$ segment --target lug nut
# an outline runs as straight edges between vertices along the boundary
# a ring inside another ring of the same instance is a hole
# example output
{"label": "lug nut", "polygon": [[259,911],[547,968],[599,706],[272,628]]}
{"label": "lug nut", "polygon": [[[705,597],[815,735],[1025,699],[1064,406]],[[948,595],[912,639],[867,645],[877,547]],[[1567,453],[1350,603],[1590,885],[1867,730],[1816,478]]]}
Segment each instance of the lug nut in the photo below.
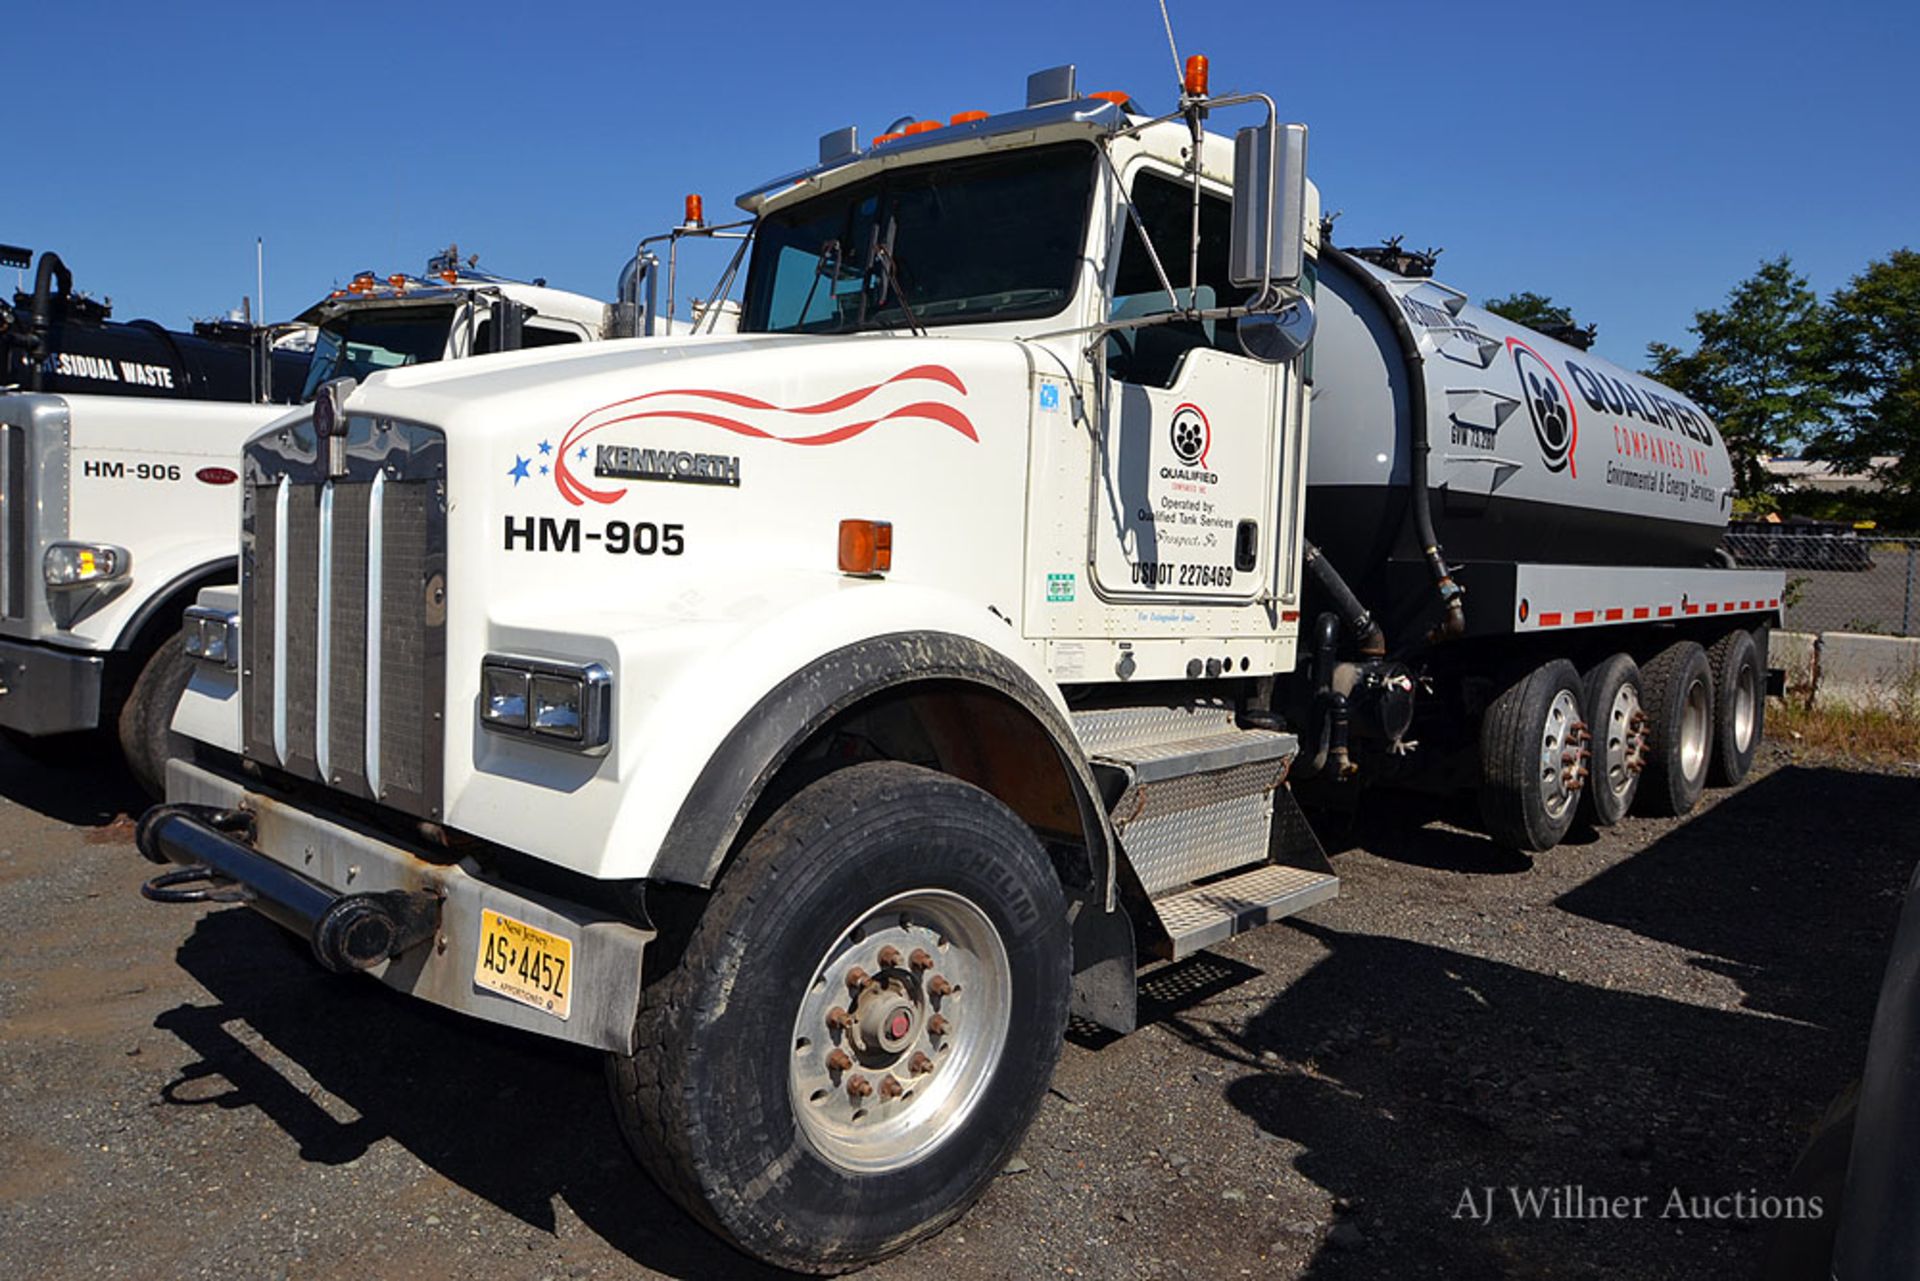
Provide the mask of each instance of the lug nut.
{"label": "lug nut", "polygon": [[932,1071],[934,1067],[933,1061],[923,1052],[915,1052],[909,1060],[909,1069],[916,1075],[922,1075]]}
{"label": "lug nut", "polygon": [[825,1020],[830,1029],[837,1031],[843,1031],[851,1027],[853,1020],[849,1012],[843,1008],[837,1006],[830,1009],[825,1016]]}
{"label": "lug nut", "polygon": [[873,1093],[873,1087],[866,1077],[859,1075],[854,1075],[848,1079],[846,1088],[850,1097],[857,1099],[868,1097]]}
{"label": "lug nut", "polygon": [[934,974],[928,982],[928,990],[935,998],[944,997],[957,990],[943,975]]}
{"label": "lug nut", "polygon": [[901,955],[898,949],[891,944],[882,948],[878,954],[878,960],[880,967],[888,969],[897,968],[901,960]]}
{"label": "lug nut", "polygon": [[855,966],[848,971],[845,977],[846,984],[853,989],[859,989],[865,986],[870,980],[871,976],[861,967]]}
{"label": "lug nut", "polygon": [[949,1033],[951,1025],[948,1019],[944,1015],[935,1014],[929,1020],[927,1026],[930,1034],[937,1037],[944,1037]]}
{"label": "lug nut", "polygon": [[827,1055],[826,1062],[829,1069],[834,1072],[845,1072],[854,1065],[852,1059],[844,1050],[836,1048]]}
{"label": "lug nut", "polygon": [[879,1089],[882,1097],[890,1100],[898,1098],[905,1092],[898,1079],[891,1075],[883,1076]]}
{"label": "lug nut", "polygon": [[934,962],[932,957],[925,949],[917,948],[909,955],[909,962],[914,971],[923,971],[931,968]]}

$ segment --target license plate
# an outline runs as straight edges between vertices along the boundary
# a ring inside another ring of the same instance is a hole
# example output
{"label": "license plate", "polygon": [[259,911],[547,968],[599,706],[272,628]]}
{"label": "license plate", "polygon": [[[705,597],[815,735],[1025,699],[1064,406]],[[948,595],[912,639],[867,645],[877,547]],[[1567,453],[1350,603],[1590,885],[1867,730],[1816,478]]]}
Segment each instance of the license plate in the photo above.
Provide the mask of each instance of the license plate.
{"label": "license plate", "polygon": [[572,979],[572,941],[487,909],[483,909],[481,939],[474,972],[474,984],[566,1020],[569,1014]]}

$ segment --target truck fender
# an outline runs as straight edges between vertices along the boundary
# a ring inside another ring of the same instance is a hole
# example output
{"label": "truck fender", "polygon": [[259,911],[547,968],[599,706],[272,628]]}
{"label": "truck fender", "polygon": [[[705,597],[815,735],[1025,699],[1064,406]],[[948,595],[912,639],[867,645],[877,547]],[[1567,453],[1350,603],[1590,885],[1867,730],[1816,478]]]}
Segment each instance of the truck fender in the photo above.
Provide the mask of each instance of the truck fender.
{"label": "truck fender", "polygon": [[1064,715],[1034,680],[1011,659],[974,639],[937,631],[913,631],[876,636],[838,648],[813,659],[769,690],[721,741],[680,806],[650,871],[651,878],[706,887],[712,884],[756,803],[792,753],[838,714],[875,695],[919,683],[957,682],[995,693],[1017,704],[1046,733],[1071,781],[1093,867],[1111,897],[1111,838],[1091,770]]}
{"label": "truck fender", "polygon": [[1065,717],[1032,677],[1006,656],[971,638],[933,630],[882,635],[850,644],[816,658],[772,688],[720,744],[685,797],[651,870],[654,879],[709,886],[716,880],[760,799],[794,753],[837,715],[877,695],[921,685],[961,683],[1000,696],[1020,708],[1047,736],[1068,776],[1088,852],[1090,883],[1067,886],[1072,916],[1073,976],[1072,1012],[1119,1033],[1132,1032],[1136,1023],[1135,943],[1129,918],[1117,909],[1111,829],[1089,766]]}
{"label": "truck fender", "polygon": [[[114,645],[114,649],[138,655],[155,642],[165,643],[172,633],[169,623],[177,623],[178,614],[194,602],[203,588],[238,583],[238,557],[221,559],[198,564],[175,574],[160,588],[148,596],[123,625]],[[157,636],[149,634],[149,628],[160,628]]]}

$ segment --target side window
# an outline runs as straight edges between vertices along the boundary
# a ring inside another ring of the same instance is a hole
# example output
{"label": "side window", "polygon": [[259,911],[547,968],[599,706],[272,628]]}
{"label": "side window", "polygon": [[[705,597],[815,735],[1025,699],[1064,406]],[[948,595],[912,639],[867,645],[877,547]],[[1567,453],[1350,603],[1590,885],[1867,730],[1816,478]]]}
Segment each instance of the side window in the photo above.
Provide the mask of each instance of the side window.
{"label": "side window", "polygon": [[[1172,386],[1187,352],[1197,347],[1210,347],[1240,355],[1234,321],[1172,322],[1112,333],[1107,342],[1108,371],[1119,381],[1162,387]],[[1132,198],[1170,281],[1184,302],[1188,287],[1192,186],[1155,173],[1141,173],[1133,183]],[[1200,223],[1201,237],[1195,305],[1201,309],[1237,305],[1246,300],[1251,291],[1235,288],[1229,281],[1230,204],[1223,198],[1203,192]],[[1122,245],[1114,286],[1110,319],[1136,318],[1168,311],[1168,299],[1136,228],[1128,218],[1122,226]]]}
{"label": "side window", "polygon": [[[570,330],[545,326],[536,321],[529,321],[522,326],[521,349],[525,350],[581,342],[579,333]],[[472,355],[487,354],[493,352],[490,320],[481,320],[476,327],[471,350]]]}

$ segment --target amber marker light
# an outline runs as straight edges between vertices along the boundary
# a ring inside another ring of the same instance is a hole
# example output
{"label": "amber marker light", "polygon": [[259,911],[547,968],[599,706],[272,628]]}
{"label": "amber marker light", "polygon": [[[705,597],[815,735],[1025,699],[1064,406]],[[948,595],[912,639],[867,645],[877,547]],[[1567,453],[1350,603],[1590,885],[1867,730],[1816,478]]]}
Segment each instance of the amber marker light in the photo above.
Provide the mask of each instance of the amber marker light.
{"label": "amber marker light", "polygon": [[955,113],[950,117],[949,124],[956,126],[984,120],[989,117],[989,112],[982,110],[971,110]]}
{"label": "amber marker light", "polygon": [[944,126],[938,120],[923,120],[910,123],[904,126],[903,133],[907,135],[917,135],[940,129]]}
{"label": "amber marker light", "polygon": [[1185,62],[1183,84],[1186,94],[1191,97],[1204,97],[1208,94],[1209,82],[1209,65],[1207,57],[1201,54],[1195,54],[1188,57]]}
{"label": "amber marker light", "polygon": [[1131,100],[1130,94],[1120,91],[1097,91],[1088,95],[1090,98],[1110,102],[1124,109]]}
{"label": "amber marker light", "polygon": [[891,569],[892,535],[890,522],[860,519],[843,519],[839,524],[838,558],[839,569],[846,574],[876,576],[887,572]]}

